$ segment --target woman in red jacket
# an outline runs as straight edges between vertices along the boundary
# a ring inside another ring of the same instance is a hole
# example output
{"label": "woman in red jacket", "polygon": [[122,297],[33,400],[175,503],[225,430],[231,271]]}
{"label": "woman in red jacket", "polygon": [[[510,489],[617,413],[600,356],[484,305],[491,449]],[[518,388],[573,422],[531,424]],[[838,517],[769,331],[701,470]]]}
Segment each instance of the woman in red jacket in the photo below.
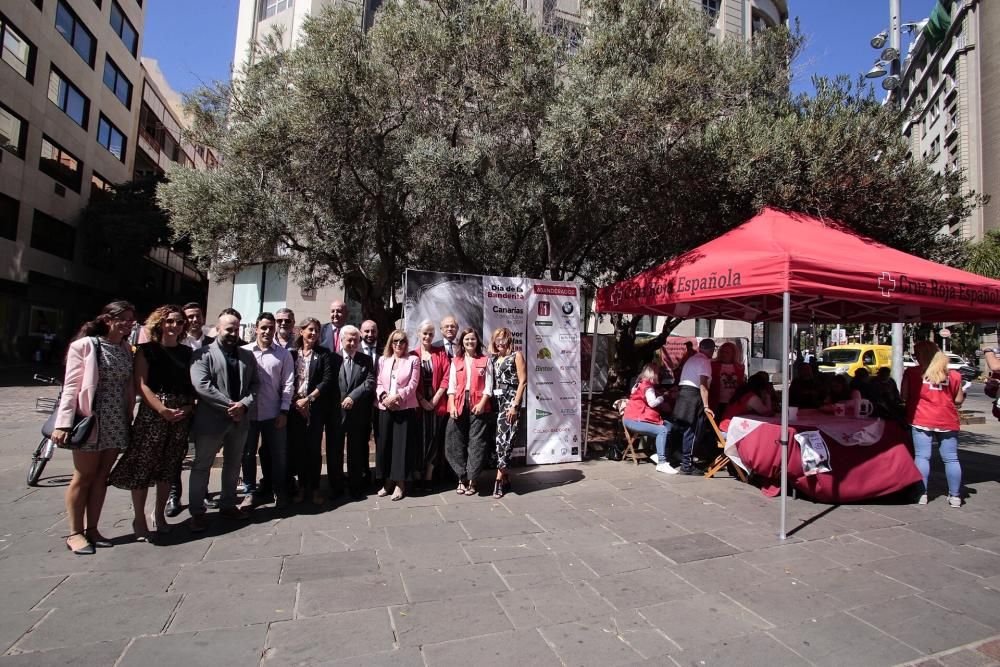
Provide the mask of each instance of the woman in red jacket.
{"label": "woman in red jacket", "polygon": [[709,399],[710,405],[716,415],[720,415],[724,413],[727,406],[733,399],[735,392],[745,383],[745,370],[743,364],[738,362],[737,355],[738,348],[733,342],[726,342],[719,347],[716,356],[712,363],[712,378],[709,390]]}
{"label": "woman in red jacket", "polygon": [[456,340],[460,347],[452,360],[447,388],[450,419],[447,426],[446,443],[446,458],[459,479],[457,493],[471,496],[476,495],[476,480],[482,468],[484,452],[491,443],[491,398],[493,391],[493,369],[489,358],[483,355],[480,338],[473,328],[467,328],[460,332]]}
{"label": "woman in red jacket", "polygon": [[380,359],[376,390],[379,412],[379,437],[376,444],[375,477],[383,480],[383,488],[376,493],[381,498],[392,492],[391,500],[396,501],[405,496],[405,484],[413,472],[412,462],[416,446],[417,426],[416,422],[417,388],[420,377],[420,364],[417,358],[409,354],[407,333],[397,329],[390,334],[383,355]]}
{"label": "woman in red jacket", "polygon": [[940,455],[944,464],[948,487],[948,501],[951,507],[961,507],[961,466],[958,459],[958,434],[960,423],[957,409],[965,399],[960,373],[947,368],[948,358],[933,342],[923,341],[915,346],[914,352],[918,365],[905,370],[902,380],[901,396],[906,405],[908,421],[911,425],[915,456],[915,463],[923,476],[924,488],[917,504],[928,503],[927,487],[930,465],[930,458],[934,441],[938,442]]}
{"label": "woman in red jacket", "polygon": [[438,445],[443,439],[439,437],[438,430],[447,423],[439,417],[448,415],[448,407],[446,395],[450,365],[450,360],[444,348],[432,346],[435,335],[435,325],[429,320],[424,320],[418,327],[420,346],[412,352],[419,359],[421,371],[417,394],[418,407],[417,416],[419,425],[418,434],[421,443],[416,452],[417,456],[414,466],[415,476],[426,487],[430,484],[434,468],[441,456]]}
{"label": "woman in red jacket", "polygon": [[665,397],[657,392],[654,383],[658,378],[659,373],[656,365],[651,363],[645,366],[638,377],[638,381],[631,394],[622,417],[624,426],[632,432],[655,437],[655,443],[657,460],[656,471],[675,475],[679,471],[667,462],[666,447],[672,424],[662,417],[661,411],[665,408]]}

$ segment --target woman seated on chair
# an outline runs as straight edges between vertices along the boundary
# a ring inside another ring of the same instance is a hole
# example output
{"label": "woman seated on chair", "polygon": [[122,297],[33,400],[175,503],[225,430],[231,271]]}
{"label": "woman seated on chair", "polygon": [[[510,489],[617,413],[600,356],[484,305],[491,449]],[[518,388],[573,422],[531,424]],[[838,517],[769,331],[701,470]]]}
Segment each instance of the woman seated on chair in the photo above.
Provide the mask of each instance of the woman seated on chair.
{"label": "woman seated on chair", "polygon": [[765,416],[770,416],[774,414],[773,390],[767,373],[759,372],[751,376],[745,384],[736,391],[723,416],[719,426],[720,430],[724,432],[728,430],[728,426],[731,419],[739,415],[754,414]]}
{"label": "woman seated on chair", "polygon": [[657,460],[656,471],[671,474],[678,471],[666,462],[666,445],[672,425],[662,417],[661,410],[668,406],[664,395],[658,393],[655,384],[658,380],[658,367],[654,364],[650,363],[645,365],[631,394],[622,417],[624,428],[633,433],[654,436]]}

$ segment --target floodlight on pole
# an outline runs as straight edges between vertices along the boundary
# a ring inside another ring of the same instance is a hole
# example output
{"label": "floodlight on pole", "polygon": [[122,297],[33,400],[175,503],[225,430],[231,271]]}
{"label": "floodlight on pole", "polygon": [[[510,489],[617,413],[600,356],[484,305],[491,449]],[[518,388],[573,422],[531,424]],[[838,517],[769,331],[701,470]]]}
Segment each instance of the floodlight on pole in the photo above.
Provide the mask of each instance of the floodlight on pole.
{"label": "floodlight on pole", "polygon": [[870,40],[870,44],[872,48],[877,49],[882,49],[885,45],[888,39],[889,35],[887,30],[883,30],[876,35]]}
{"label": "floodlight on pole", "polygon": [[890,75],[884,79],[881,83],[882,88],[887,91],[891,91],[895,89],[899,86],[900,82],[900,77],[897,75]]}
{"label": "floodlight on pole", "polygon": [[885,68],[884,63],[880,61],[876,61],[872,68],[865,74],[865,78],[870,79],[874,79],[882,77],[886,75],[887,71]]}
{"label": "floodlight on pole", "polygon": [[891,62],[897,59],[900,55],[899,50],[895,48],[890,46],[883,49],[880,55],[880,59],[885,62]]}

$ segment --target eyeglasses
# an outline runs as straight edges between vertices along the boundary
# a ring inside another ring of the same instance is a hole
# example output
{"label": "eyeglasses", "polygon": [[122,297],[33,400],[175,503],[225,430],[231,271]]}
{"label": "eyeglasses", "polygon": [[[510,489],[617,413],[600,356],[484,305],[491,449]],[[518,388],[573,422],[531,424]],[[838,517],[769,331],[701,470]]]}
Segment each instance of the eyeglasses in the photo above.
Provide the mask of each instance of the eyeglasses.
{"label": "eyeglasses", "polygon": [[292,319],[278,318],[277,320],[276,318],[276,323],[281,324],[288,323],[292,323],[293,321]]}
{"label": "eyeglasses", "polygon": [[406,344],[408,340],[404,339],[394,339],[391,341],[393,345],[399,345]]}
{"label": "eyeglasses", "polygon": [[169,324],[173,324],[178,325],[185,324],[185,320],[168,318],[164,320],[164,323]]}

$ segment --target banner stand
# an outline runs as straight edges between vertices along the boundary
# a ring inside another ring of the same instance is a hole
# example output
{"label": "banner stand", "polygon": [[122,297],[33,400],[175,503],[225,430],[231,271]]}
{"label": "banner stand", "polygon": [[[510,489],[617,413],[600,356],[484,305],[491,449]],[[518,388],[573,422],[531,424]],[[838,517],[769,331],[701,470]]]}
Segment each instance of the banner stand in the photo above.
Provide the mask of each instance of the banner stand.
{"label": "banner stand", "polygon": [[589,444],[589,430],[592,406],[593,394],[593,388],[595,376],[595,370],[597,354],[597,328],[596,323],[592,335],[590,362],[590,371],[588,383],[588,403],[582,450],[582,459],[586,459],[588,454]]}

